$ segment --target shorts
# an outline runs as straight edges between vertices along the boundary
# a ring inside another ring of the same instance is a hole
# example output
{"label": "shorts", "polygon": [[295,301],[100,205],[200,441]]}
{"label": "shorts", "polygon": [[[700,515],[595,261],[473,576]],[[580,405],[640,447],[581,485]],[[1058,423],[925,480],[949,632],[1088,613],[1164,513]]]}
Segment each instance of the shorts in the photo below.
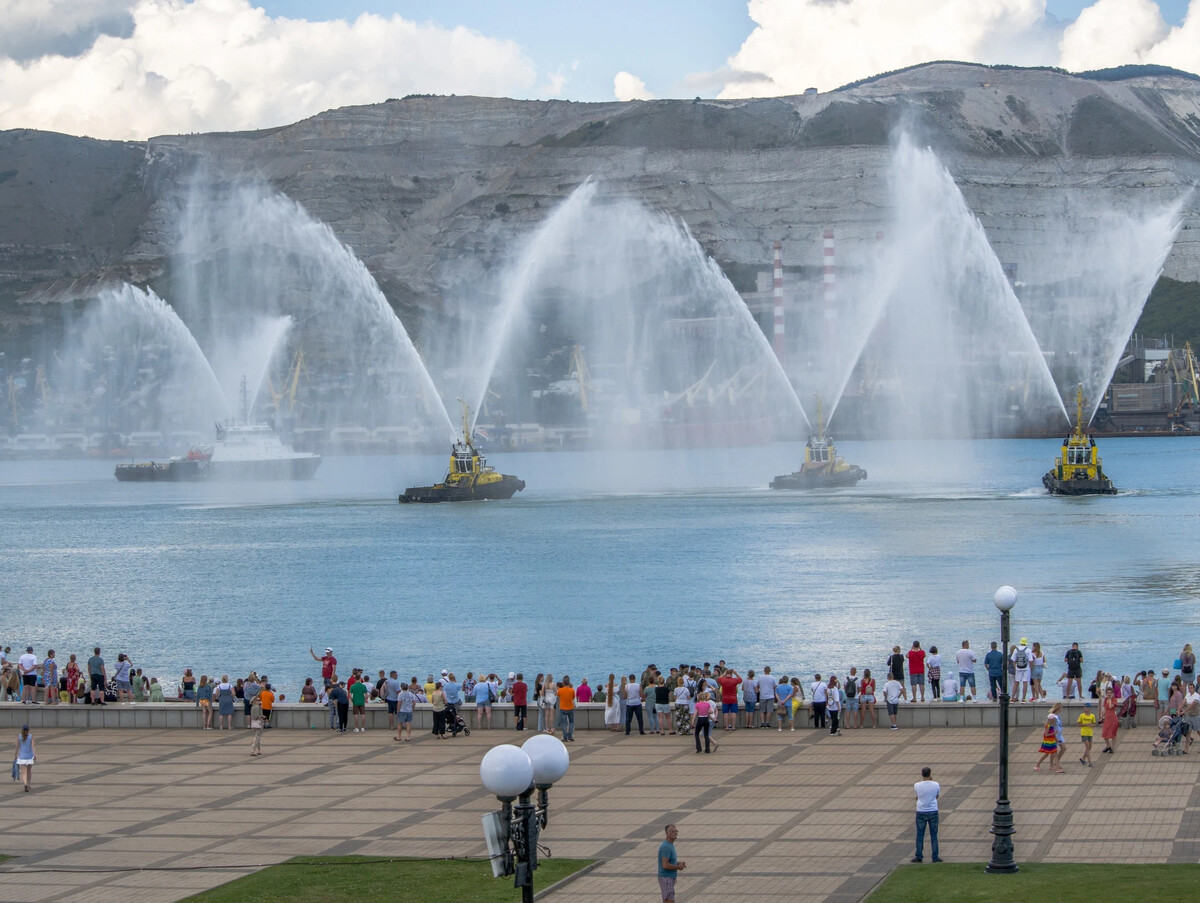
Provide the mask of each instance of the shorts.
{"label": "shorts", "polygon": [[676,879],[674,876],[668,877],[660,877],[658,879],[663,901],[667,901],[674,900],[675,896],[675,887]]}
{"label": "shorts", "polygon": [[1068,666],[1067,673],[1068,678],[1074,679],[1082,677],[1082,671],[1081,667],[1075,668]]}
{"label": "shorts", "polygon": [[98,674],[90,674],[90,687],[92,691],[102,691],[104,688],[104,680],[102,676]]}
{"label": "shorts", "polygon": [[859,699],[856,697],[846,699],[846,707],[847,711],[855,711],[859,710],[860,704]]}
{"label": "shorts", "polygon": [[200,699],[198,703],[200,707],[211,708],[211,699]]}
{"label": "shorts", "polygon": [[355,714],[365,714],[365,705],[356,705],[358,704],[352,706],[352,712]]}
{"label": "shorts", "polygon": [[722,714],[736,714],[738,711],[738,705],[736,702],[732,703],[726,703],[722,702]]}
{"label": "shorts", "polygon": [[130,681],[126,681],[116,680],[116,686],[118,691],[132,692],[132,684]]}
{"label": "shorts", "polygon": [[332,679],[328,677],[322,677],[324,687],[327,691],[331,687],[332,683]]}
{"label": "shorts", "polygon": [[759,702],[759,707],[765,719],[770,717],[776,705],[774,700],[763,700]]}
{"label": "shorts", "polygon": [[411,723],[413,719],[413,713],[411,712],[397,712],[397,722],[402,724],[405,723]]}
{"label": "shorts", "polygon": [[976,680],[974,672],[959,672],[959,684],[964,691],[968,683],[974,690],[976,687]]}
{"label": "shorts", "polygon": [[925,675],[923,672],[916,674],[910,674],[910,686],[925,686]]}
{"label": "shorts", "polygon": [[1030,669],[1026,668],[1027,669],[1017,669],[1014,676],[1017,682],[1029,683],[1031,674]]}
{"label": "shorts", "polygon": [[874,694],[866,694],[861,697],[862,703],[867,704],[874,704],[876,700]]}
{"label": "shorts", "polygon": [[743,706],[744,711],[748,713],[753,713],[756,711],[757,701],[744,701]]}
{"label": "shorts", "polygon": [[898,712],[898,703],[888,702],[886,703],[887,711],[888,715],[896,715]]}
{"label": "shorts", "polygon": [[37,682],[37,676],[34,674],[30,674],[26,675],[22,675],[22,682],[24,686],[36,686]]}
{"label": "shorts", "polygon": [[672,709],[672,705],[669,703],[655,703],[655,712],[660,715],[669,715]]}
{"label": "shorts", "polygon": [[778,705],[777,712],[781,720],[790,720],[792,717],[792,707],[790,702]]}
{"label": "shorts", "polygon": [[491,708],[491,702],[477,702],[476,705],[477,711],[481,711]]}
{"label": "shorts", "polygon": [[387,704],[388,714],[393,715],[397,713],[398,700],[386,700]]}

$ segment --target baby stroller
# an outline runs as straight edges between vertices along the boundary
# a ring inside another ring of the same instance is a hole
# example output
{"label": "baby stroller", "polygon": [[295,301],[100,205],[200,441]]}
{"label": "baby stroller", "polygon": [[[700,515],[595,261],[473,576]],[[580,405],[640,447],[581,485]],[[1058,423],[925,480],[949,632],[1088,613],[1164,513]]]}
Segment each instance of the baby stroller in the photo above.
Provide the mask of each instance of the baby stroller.
{"label": "baby stroller", "polygon": [[460,716],[456,705],[451,703],[447,703],[445,712],[446,724],[452,738],[461,733],[465,736],[469,736],[471,732],[464,719]]}
{"label": "baby stroller", "polygon": [[1152,748],[1152,756],[1168,756],[1186,754],[1182,748],[1182,742],[1188,731],[1188,725],[1180,715],[1163,715],[1159,720],[1159,734]]}

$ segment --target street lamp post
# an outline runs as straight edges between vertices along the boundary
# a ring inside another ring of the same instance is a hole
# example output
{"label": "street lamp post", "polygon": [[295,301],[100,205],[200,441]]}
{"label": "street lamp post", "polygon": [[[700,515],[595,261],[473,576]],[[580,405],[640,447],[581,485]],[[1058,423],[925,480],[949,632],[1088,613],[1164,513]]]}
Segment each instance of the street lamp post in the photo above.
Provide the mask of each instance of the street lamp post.
{"label": "street lamp post", "polygon": [[[538,867],[537,850],[540,831],[548,824],[548,792],[551,786],[564,776],[569,766],[569,754],[564,744],[552,735],[542,734],[530,738],[520,747],[506,744],[495,747],[484,756],[480,766],[480,774],[483,785],[501,801],[501,811],[490,816],[497,827],[497,836],[501,849],[493,854],[499,861],[495,873],[501,876],[514,875],[514,886],[522,889],[522,903],[533,903],[533,872]],[[531,802],[535,789],[539,795],[536,806]]]}
{"label": "street lamp post", "polygon": [[1010,631],[1010,612],[1017,600],[1017,592],[1010,586],[1006,585],[999,588],[994,595],[994,603],[1001,613],[1001,637],[1003,652],[1003,664],[1001,672],[999,704],[999,791],[990,831],[994,836],[991,859],[985,870],[991,873],[1014,873],[1019,870],[1014,858],[1012,836],[1015,832],[1013,824],[1013,813],[1008,796],[1009,714],[1008,664]]}

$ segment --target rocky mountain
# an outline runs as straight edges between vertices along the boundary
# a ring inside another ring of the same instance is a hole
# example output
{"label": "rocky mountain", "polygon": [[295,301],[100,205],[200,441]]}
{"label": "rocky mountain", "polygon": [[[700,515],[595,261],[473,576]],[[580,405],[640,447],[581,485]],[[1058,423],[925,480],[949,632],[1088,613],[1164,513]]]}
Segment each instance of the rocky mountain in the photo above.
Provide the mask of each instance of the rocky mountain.
{"label": "rocky mountain", "polygon": [[[1136,209],[1177,198],[1200,179],[1200,78],[1184,73],[1141,66],[1077,76],[1055,70],[935,62],[821,94],[742,101],[691,100],[597,103],[419,96],[329,111],[292,125],[246,133],[163,136],[144,142],[110,142],[25,130],[0,132],[0,345],[56,317],[54,305],[86,297],[108,279],[155,284],[165,279],[182,192],[200,182],[250,177],[265,179],[326,223],[366,264],[406,320],[433,316],[505,257],[514,241],[587,177],[599,178],[609,194],[634,197],[679,217],[742,290],[754,290],[754,275],[769,265],[772,241],[782,240],[785,260],[795,272],[819,266],[822,228],[837,233],[839,263],[870,252],[886,205],[890,146],[898,129],[906,128],[941,154],[1002,260],[1021,265],[1052,231],[1061,230],[1068,199],[1086,209]],[[1182,283],[1200,283],[1200,199],[1193,198],[1164,274]]]}

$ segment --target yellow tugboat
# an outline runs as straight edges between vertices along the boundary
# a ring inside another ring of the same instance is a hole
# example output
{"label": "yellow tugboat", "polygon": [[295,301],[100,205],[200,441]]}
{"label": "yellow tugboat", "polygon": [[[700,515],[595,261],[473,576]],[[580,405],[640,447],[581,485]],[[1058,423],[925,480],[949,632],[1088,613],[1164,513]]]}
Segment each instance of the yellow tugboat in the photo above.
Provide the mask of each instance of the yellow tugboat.
{"label": "yellow tugboat", "polygon": [[1060,455],[1055,462],[1055,467],[1044,475],[1042,482],[1051,494],[1070,495],[1116,494],[1117,490],[1110,479],[1104,474],[1094,439],[1083,434],[1083,410],[1084,400],[1081,384],[1077,390],[1077,413],[1075,429],[1063,442]]}
{"label": "yellow tugboat", "polygon": [[517,492],[525,488],[525,482],[517,477],[496,472],[473,443],[470,426],[470,409],[464,400],[458,399],[463,406],[462,437],[453,444],[447,473],[443,482],[427,487],[409,487],[399,498],[400,503],[420,502],[424,503],[485,500],[490,499],[509,499]]}
{"label": "yellow tugboat", "polygon": [[817,415],[816,430],[806,443],[804,460],[800,471],[776,477],[770,484],[771,489],[802,489],[853,486],[859,481],[867,478],[867,473],[863,468],[849,464],[839,457],[830,437],[825,434],[821,401],[817,396]]}

